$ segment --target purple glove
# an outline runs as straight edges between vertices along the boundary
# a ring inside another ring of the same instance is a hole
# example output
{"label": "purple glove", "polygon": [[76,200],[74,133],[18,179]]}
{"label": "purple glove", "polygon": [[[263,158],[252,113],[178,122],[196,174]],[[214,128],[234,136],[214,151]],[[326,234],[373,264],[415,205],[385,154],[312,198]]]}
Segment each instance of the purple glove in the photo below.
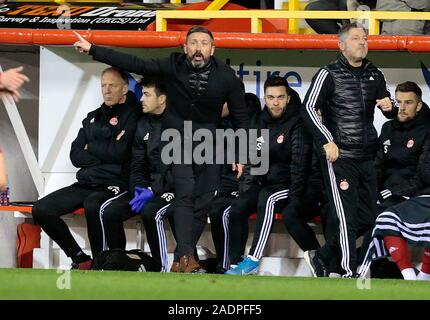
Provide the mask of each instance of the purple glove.
{"label": "purple glove", "polygon": [[154,197],[153,193],[150,189],[141,187],[135,187],[135,192],[134,197],[129,203],[131,206],[131,210],[136,213],[140,213],[140,212],[146,203]]}

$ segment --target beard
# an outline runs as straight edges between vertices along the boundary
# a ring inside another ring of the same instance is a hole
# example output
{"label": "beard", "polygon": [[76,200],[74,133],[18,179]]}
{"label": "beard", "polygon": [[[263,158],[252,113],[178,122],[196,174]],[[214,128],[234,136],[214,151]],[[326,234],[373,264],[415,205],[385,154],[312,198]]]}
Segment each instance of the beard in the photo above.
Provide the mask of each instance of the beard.
{"label": "beard", "polygon": [[[210,58],[205,58],[201,51],[196,51],[193,55],[188,57],[191,63],[194,68],[199,69],[203,67],[208,63],[209,59]],[[196,61],[195,58],[197,57],[201,57],[202,60]]]}

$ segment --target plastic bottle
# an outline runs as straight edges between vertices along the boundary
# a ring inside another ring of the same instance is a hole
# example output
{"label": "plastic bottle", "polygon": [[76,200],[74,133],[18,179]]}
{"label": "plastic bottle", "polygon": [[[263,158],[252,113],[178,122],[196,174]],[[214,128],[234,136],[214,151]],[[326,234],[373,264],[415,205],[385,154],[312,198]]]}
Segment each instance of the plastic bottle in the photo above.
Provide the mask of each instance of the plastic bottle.
{"label": "plastic bottle", "polygon": [[8,206],[9,204],[9,187],[7,187],[6,190],[0,193],[0,205],[3,206]]}

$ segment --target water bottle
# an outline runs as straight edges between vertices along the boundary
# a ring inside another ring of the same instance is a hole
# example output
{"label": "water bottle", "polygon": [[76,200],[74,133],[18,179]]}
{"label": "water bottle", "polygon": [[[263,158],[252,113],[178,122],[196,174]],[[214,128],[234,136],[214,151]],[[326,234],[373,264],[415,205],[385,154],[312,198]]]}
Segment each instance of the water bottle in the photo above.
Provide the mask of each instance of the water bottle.
{"label": "water bottle", "polygon": [[9,204],[9,187],[7,187],[6,190],[0,193],[0,205],[3,206],[8,206]]}

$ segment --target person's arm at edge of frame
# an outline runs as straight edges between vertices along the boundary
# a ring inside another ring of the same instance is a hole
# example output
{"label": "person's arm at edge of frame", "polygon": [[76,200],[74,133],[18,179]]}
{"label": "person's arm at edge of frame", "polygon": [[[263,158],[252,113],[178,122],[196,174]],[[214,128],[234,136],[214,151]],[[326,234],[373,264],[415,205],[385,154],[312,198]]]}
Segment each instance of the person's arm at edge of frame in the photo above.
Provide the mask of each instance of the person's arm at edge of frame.
{"label": "person's arm at edge of frame", "polygon": [[0,190],[1,192],[6,190],[7,184],[7,172],[4,157],[3,151],[0,145]]}

